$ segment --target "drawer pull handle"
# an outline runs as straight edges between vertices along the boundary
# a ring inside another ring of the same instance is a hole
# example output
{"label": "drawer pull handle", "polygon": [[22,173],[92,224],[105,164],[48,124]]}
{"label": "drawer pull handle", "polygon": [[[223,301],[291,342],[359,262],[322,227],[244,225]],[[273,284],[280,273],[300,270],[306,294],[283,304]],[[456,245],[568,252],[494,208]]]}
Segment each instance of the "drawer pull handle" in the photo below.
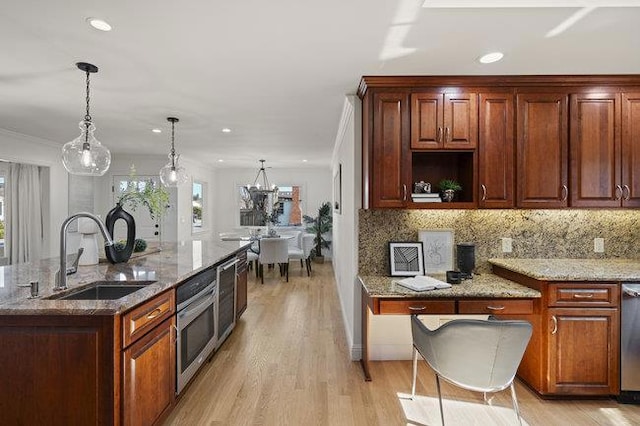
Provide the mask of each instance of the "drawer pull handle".
{"label": "drawer pull handle", "polygon": [[483,184],[481,184],[482,194],[481,201],[485,201],[486,200],[487,192],[486,186]]}
{"label": "drawer pull handle", "polygon": [[551,332],[552,335],[555,335],[558,329],[558,324],[556,316],[555,315],[550,319],[552,319],[554,327],[552,331]]}
{"label": "drawer pull handle", "polygon": [[594,294],[593,293],[590,293],[586,294],[573,294],[573,298],[578,299],[588,299],[593,298]]}
{"label": "drawer pull handle", "polygon": [[160,308],[156,308],[155,310],[148,314],[146,318],[150,320],[155,318],[159,316],[162,312],[162,309]]}
{"label": "drawer pull handle", "polygon": [[409,310],[412,311],[422,311],[426,309],[426,306],[418,307],[413,306],[409,306]]}
{"label": "drawer pull handle", "polygon": [[494,311],[494,310],[497,311],[504,310],[505,308],[505,306],[487,306],[487,309]]}

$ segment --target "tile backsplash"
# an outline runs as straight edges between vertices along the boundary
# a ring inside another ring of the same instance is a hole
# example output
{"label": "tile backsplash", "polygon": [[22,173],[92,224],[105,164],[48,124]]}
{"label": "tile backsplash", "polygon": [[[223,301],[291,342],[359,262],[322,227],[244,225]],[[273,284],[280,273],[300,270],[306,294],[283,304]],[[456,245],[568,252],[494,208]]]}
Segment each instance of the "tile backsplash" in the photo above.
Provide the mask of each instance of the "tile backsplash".
{"label": "tile backsplash", "polygon": [[[489,258],[640,258],[640,210],[477,210],[359,210],[359,274],[388,275],[388,241],[418,241],[418,230],[444,228],[454,230],[454,243],[471,242],[476,244],[476,272],[490,271]],[[503,253],[501,240],[504,236],[512,238],[512,253]],[[604,239],[604,253],[594,253],[594,241],[596,237]]]}

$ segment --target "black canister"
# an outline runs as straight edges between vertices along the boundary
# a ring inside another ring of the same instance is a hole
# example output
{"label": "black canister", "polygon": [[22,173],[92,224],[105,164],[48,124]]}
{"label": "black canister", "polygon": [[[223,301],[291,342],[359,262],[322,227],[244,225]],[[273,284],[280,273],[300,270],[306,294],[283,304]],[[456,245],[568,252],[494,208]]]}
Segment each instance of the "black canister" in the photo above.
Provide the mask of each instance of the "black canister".
{"label": "black canister", "polygon": [[457,245],[457,266],[459,271],[463,274],[463,279],[472,278],[474,267],[475,269],[475,244],[471,243],[461,243]]}

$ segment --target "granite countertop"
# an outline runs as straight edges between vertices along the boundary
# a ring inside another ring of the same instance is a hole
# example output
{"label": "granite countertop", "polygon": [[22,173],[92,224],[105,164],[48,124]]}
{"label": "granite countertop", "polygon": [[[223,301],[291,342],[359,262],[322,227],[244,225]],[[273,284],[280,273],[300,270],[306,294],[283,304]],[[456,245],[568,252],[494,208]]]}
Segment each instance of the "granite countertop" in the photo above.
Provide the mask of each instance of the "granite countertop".
{"label": "granite countertop", "polygon": [[489,263],[538,280],[555,281],[640,281],[640,260],[636,259],[489,259]]}
{"label": "granite countertop", "polygon": [[[112,315],[126,311],[139,304],[170,288],[201,271],[246,248],[249,244],[245,242],[235,242],[201,241],[197,240],[183,243],[163,243],[163,251],[132,259],[126,263],[112,264],[108,263],[88,266],[79,266],[77,273],[67,276],[69,289],[79,288],[91,282],[103,280],[114,281],[156,281],[146,287],[120,299],[114,300],[48,300],[47,298],[54,295],[54,276],[59,267],[59,258],[44,259],[36,264],[24,264],[0,267],[0,315]],[[33,280],[39,280],[39,296],[33,299],[29,298],[30,288],[19,286],[27,284]]]}
{"label": "granite countertop", "polygon": [[[541,298],[541,292],[489,273],[475,274],[472,280],[465,280],[460,284],[453,284],[451,288],[425,291],[420,292],[411,290],[394,282],[404,277],[373,276],[374,275],[359,276],[360,281],[371,297],[408,298],[416,297],[451,298]],[[432,277],[445,281],[445,277],[433,275]]]}

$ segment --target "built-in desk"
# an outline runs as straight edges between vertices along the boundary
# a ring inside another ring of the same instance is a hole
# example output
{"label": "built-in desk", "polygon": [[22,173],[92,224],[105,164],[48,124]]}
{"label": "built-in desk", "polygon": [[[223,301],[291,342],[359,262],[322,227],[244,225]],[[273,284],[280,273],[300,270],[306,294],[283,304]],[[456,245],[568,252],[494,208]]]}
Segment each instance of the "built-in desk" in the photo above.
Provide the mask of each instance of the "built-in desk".
{"label": "built-in desk", "polygon": [[[416,292],[395,283],[403,277],[360,276],[362,297],[362,357],[361,362],[366,380],[370,382],[369,363],[368,332],[370,315],[453,314],[461,314],[526,315],[534,313],[534,299],[539,299],[542,294],[538,291],[492,274],[482,274],[446,289]],[[445,278],[436,276],[439,280]]]}

